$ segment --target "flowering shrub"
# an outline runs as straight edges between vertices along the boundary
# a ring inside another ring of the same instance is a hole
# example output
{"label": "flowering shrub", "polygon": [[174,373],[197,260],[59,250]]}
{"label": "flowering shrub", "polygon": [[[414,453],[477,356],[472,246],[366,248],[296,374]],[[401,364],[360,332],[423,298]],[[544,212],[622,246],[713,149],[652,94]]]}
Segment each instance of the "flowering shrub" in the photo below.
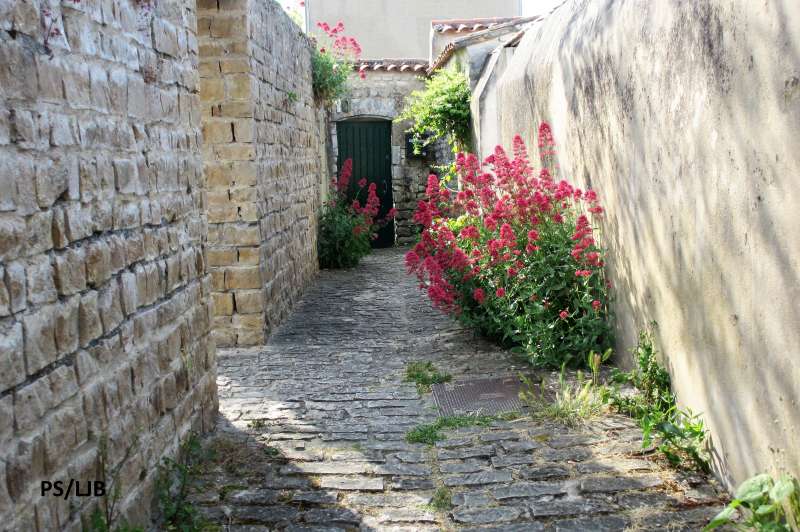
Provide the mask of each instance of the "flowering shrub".
{"label": "flowering shrub", "polygon": [[[312,55],[312,83],[315,96],[318,100],[328,103],[340,98],[346,94],[348,77],[353,70],[354,61],[360,57],[362,50],[356,38],[344,36],[344,26],[341,21],[335,26],[331,26],[327,23],[321,22],[317,24],[318,28],[324,32],[324,36],[317,41],[318,46]],[[364,72],[359,72],[360,77],[364,78]]]}
{"label": "flowering shrub", "polygon": [[[443,187],[435,175],[429,177],[426,200],[420,201],[414,219],[423,229],[420,242],[406,256],[408,271],[417,275],[435,306],[494,338],[523,351],[533,364],[554,367],[583,365],[590,350],[603,352],[610,344],[607,286],[604,278],[602,252],[595,239],[592,221],[604,213],[595,192],[577,189],[564,180],[556,181],[547,166],[536,174],[529,161],[525,146],[520,137],[515,137],[512,158],[499,145],[485,162],[493,171],[485,173],[475,155],[457,155],[456,166],[462,188],[458,193]],[[539,128],[539,143],[543,161],[551,160],[553,153],[552,133],[547,123]]]}
{"label": "flowering shrub", "polygon": [[[396,211],[393,207],[383,219],[377,221],[377,216],[380,210],[380,200],[377,194],[375,183],[368,183],[366,179],[362,179],[353,186],[350,182],[352,175],[352,159],[347,159],[338,178],[331,182],[333,192],[331,199],[324,204],[319,224],[318,249],[319,260],[321,268],[332,268],[353,267],[371,251],[370,241],[377,238],[377,230],[395,216]],[[354,192],[355,199],[348,202],[348,192]],[[365,196],[366,200],[363,206],[358,198]]]}

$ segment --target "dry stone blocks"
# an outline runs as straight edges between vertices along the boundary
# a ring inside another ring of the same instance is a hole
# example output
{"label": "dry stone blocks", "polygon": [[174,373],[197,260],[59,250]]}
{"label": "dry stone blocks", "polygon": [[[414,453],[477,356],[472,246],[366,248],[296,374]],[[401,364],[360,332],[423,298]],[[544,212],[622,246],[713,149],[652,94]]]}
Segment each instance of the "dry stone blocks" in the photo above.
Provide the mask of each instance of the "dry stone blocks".
{"label": "dry stone blocks", "polygon": [[[212,278],[215,319],[213,332],[218,346],[262,344],[267,333],[284,318],[316,271],[316,213],[320,206],[321,182],[326,182],[323,117],[314,104],[310,76],[311,45],[275,1],[237,0],[224,2],[199,2],[198,23],[200,58],[200,81],[208,209],[209,234],[207,255]],[[250,38],[239,29],[251,27]]]}
{"label": "dry stone blocks", "polygon": [[[209,333],[210,280],[202,250],[206,233],[194,1],[163,0],[150,16],[135,2],[46,4],[37,0],[26,2],[0,2],[0,521],[4,530],[79,530],[91,507],[87,499],[45,500],[39,494],[40,480],[96,479],[97,443],[104,434],[113,442],[110,460],[117,465],[133,441],[147,442],[123,468],[121,511],[140,524],[148,523],[153,475],[140,476],[141,471],[154,471],[163,456],[172,453],[187,430],[210,428],[216,408],[214,348]],[[51,40],[52,57],[43,49],[42,6],[48,5],[62,35]]]}

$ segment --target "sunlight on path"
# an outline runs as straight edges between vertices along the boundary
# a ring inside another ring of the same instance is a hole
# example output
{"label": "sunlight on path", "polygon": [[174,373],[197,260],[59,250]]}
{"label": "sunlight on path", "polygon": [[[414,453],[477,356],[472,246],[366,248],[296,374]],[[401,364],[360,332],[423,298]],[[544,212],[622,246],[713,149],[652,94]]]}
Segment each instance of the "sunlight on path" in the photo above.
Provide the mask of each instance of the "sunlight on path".
{"label": "sunlight on path", "polygon": [[405,364],[410,361],[432,361],[456,379],[517,374],[523,368],[506,353],[478,338],[432,309],[404,270],[401,250],[376,251],[355,271],[323,272],[290,317],[264,347],[219,351],[220,416],[217,432],[206,442],[216,450],[216,459],[206,467],[194,499],[208,518],[232,531],[295,530],[441,530],[462,529],[521,530],[622,530],[627,528],[697,530],[722,507],[717,492],[707,479],[677,472],[638,454],[642,434],[630,419],[609,415],[583,429],[569,429],[524,418],[450,431],[446,440],[431,446],[405,443],[405,432],[438,416],[429,394],[420,397],[414,385],[403,381]]}

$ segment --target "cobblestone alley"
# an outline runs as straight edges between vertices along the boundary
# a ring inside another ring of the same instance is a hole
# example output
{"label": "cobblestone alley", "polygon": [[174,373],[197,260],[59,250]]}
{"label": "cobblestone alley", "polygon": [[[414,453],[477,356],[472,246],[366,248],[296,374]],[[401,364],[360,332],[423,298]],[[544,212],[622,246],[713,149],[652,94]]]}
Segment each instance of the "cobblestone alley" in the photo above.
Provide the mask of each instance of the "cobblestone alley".
{"label": "cobblestone alley", "polygon": [[[291,316],[264,347],[221,350],[219,354],[220,412],[217,431],[206,443],[217,450],[214,460],[198,481],[196,501],[211,520],[232,531],[293,530],[441,530],[464,529],[499,530],[699,530],[723,505],[717,491],[707,480],[666,468],[652,456],[640,456],[641,433],[631,419],[609,415],[579,431],[531,421],[528,417],[447,432],[447,439],[432,446],[405,443],[405,432],[420,424],[436,419],[438,413],[429,393],[420,397],[413,383],[402,382],[408,361],[430,361],[452,374],[455,380],[500,375],[514,375],[524,367],[508,354],[481,340],[430,307],[413,278],[405,275],[401,250],[377,251],[353,271],[324,271]],[[447,488],[453,497],[451,510],[436,510],[429,504],[437,488]]]}

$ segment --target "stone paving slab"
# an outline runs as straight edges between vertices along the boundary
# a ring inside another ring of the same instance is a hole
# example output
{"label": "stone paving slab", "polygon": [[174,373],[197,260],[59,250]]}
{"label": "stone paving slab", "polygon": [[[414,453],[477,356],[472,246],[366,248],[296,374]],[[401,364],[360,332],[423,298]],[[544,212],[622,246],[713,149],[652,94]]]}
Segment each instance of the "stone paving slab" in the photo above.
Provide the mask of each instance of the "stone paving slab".
{"label": "stone paving slab", "polygon": [[[420,424],[434,421],[438,414],[430,394],[420,396],[414,384],[402,382],[409,361],[431,361],[458,381],[512,374],[531,369],[431,308],[413,279],[404,274],[402,250],[377,251],[354,270],[321,273],[317,282],[265,347],[221,350],[218,355],[220,411],[217,431],[205,443],[216,451],[196,485],[195,502],[209,519],[230,531],[283,530],[484,530],[508,531],[647,530],[697,530],[722,508],[724,497],[709,479],[673,471],[653,457],[637,454],[642,434],[631,419],[611,415],[578,430],[523,418],[445,432],[447,438],[433,446],[406,443],[405,432]],[[437,489],[449,488],[453,507],[439,511],[429,505]]]}

